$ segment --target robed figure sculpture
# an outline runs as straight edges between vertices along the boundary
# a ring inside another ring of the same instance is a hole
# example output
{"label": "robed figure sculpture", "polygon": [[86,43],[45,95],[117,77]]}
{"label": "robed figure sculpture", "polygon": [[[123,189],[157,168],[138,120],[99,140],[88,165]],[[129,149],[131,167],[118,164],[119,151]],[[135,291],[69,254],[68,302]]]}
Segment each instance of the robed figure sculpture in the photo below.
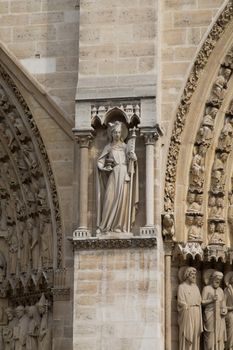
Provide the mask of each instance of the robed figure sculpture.
{"label": "robed figure sculpture", "polygon": [[134,149],[134,145],[131,138],[126,145],[124,141],[127,136],[127,127],[122,123],[118,121],[109,124],[109,135],[110,141],[104,148],[102,153],[98,159],[97,164],[97,234],[117,233],[126,232],[130,232],[131,227],[135,220],[135,214],[138,201],[138,177],[137,158]]}
{"label": "robed figure sculpture", "polygon": [[201,295],[198,287],[196,283],[196,269],[192,267],[186,267],[185,269],[181,268],[179,272],[180,280],[183,281],[178,288],[177,300],[178,312],[179,336],[179,350],[200,350],[200,339],[201,333],[203,329],[202,324],[201,301]]}

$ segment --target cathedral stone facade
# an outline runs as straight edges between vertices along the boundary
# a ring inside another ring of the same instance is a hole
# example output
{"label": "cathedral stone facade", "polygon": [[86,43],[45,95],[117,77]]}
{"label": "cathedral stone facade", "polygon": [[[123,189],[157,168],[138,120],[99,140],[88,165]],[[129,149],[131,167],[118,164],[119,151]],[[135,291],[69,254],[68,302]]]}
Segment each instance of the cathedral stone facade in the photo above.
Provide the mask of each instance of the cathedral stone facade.
{"label": "cathedral stone facade", "polygon": [[5,0],[0,2],[0,266],[0,350],[212,350],[233,349],[233,167],[233,0]]}

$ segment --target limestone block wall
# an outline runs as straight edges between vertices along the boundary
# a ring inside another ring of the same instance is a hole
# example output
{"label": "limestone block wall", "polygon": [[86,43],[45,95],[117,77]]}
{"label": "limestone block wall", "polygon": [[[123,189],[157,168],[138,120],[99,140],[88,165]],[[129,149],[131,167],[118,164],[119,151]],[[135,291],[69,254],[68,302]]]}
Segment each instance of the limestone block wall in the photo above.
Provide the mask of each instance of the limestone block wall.
{"label": "limestone block wall", "polygon": [[161,287],[162,276],[158,269],[158,265],[156,249],[117,249],[81,251],[75,253],[74,311],[74,327],[73,350],[87,349],[100,350],[134,350],[138,349],[143,350],[163,349],[162,321],[161,298],[162,298]]}
{"label": "limestone block wall", "polygon": [[77,94],[78,99],[84,98],[136,96],[140,96],[155,93],[156,62],[157,48],[156,50],[157,26],[157,2],[153,0],[122,0],[118,1],[110,0],[80,0],[80,45],[79,68],[79,88]]}
{"label": "limestone block wall", "polygon": [[45,89],[61,108],[66,112],[67,118],[73,119],[74,111],[74,100],[77,81],[78,59],[78,29],[79,7],[78,0],[23,0],[7,1],[0,2],[0,12],[1,16],[0,29],[0,42],[6,46],[10,53],[14,55],[27,70],[31,74],[40,82]]}

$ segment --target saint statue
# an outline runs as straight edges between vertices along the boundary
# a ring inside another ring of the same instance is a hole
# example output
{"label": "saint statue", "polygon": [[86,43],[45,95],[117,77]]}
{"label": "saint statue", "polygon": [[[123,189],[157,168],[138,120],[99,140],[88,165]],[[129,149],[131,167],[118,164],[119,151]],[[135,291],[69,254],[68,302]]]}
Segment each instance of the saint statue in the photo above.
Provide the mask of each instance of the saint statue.
{"label": "saint statue", "polygon": [[201,298],[201,295],[198,287],[196,284],[196,269],[192,267],[186,267],[184,273],[183,272],[184,268],[181,268],[179,273],[180,279],[184,281],[179,285],[177,297],[178,309],[179,338],[179,350],[200,350],[200,337],[202,330]]}
{"label": "saint statue", "polygon": [[37,305],[39,313],[41,317],[41,320],[38,333],[39,333],[38,340],[38,350],[51,350],[52,344],[52,334],[50,322],[49,318],[48,303],[48,302],[45,297],[43,293]]}
{"label": "saint statue", "polygon": [[125,125],[118,121],[117,121],[112,124],[109,123],[109,130],[110,142],[105,147],[97,162],[98,171],[97,192],[97,210],[97,234],[103,233],[106,234],[109,232],[119,233],[124,232],[130,232],[131,226],[135,220],[135,213],[138,202],[138,182],[137,159],[134,148],[130,147],[130,139],[127,145],[124,141],[127,135],[124,135],[124,128],[126,129]]}
{"label": "saint statue", "polygon": [[17,322],[16,318],[15,318],[13,309],[11,307],[7,307],[9,308],[6,308],[5,312],[7,316],[8,322],[7,326],[3,327],[3,334],[4,350],[14,350],[15,348],[15,344],[13,332],[14,332],[14,327],[16,326]]}
{"label": "saint statue", "polygon": [[39,332],[40,318],[38,310],[36,306],[37,305],[33,305],[28,307],[28,316],[29,318],[27,335],[26,340],[26,350],[37,350],[38,348],[38,340]]}
{"label": "saint statue", "polygon": [[219,350],[224,350],[224,343],[226,339],[226,333],[225,318],[227,311],[225,300],[224,293],[220,285],[223,275],[221,272],[210,269],[205,271],[204,276],[205,281],[208,285],[203,288],[202,295],[202,304],[204,308],[203,318],[204,324],[204,350],[210,350],[214,349]]}
{"label": "saint statue", "polygon": [[21,350],[26,349],[26,341],[28,329],[28,317],[25,312],[25,307],[21,305],[19,305],[16,309],[16,314],[18,319],[18,323],[17,324],[14,328],[15,349],[16,350]]}
{"label": "saint statue", "polygon": [[233,271],[231,271],[226,274],[224,278],[226,286],[227,286],[224,291],[226,303],[227,310],[228,312],[226,318],[227,341],[225,348],[227,350],[232,350],[233,348]]}

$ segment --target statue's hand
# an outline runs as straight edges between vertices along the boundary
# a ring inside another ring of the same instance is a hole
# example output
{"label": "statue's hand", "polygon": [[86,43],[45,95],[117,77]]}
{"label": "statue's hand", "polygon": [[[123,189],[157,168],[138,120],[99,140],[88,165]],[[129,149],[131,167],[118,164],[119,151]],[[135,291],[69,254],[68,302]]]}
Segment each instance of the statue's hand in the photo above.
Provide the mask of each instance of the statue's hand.
{"label": "statue's hand", "polygon": [[137,161],[137,157],[134,151],[130,151],[128,155],[129,159],[135,161]]}
{"label": "statue's hand", "polygon": [[109,165],[105,167],[102,169],[109,172],[112,171],[112,167]]}

